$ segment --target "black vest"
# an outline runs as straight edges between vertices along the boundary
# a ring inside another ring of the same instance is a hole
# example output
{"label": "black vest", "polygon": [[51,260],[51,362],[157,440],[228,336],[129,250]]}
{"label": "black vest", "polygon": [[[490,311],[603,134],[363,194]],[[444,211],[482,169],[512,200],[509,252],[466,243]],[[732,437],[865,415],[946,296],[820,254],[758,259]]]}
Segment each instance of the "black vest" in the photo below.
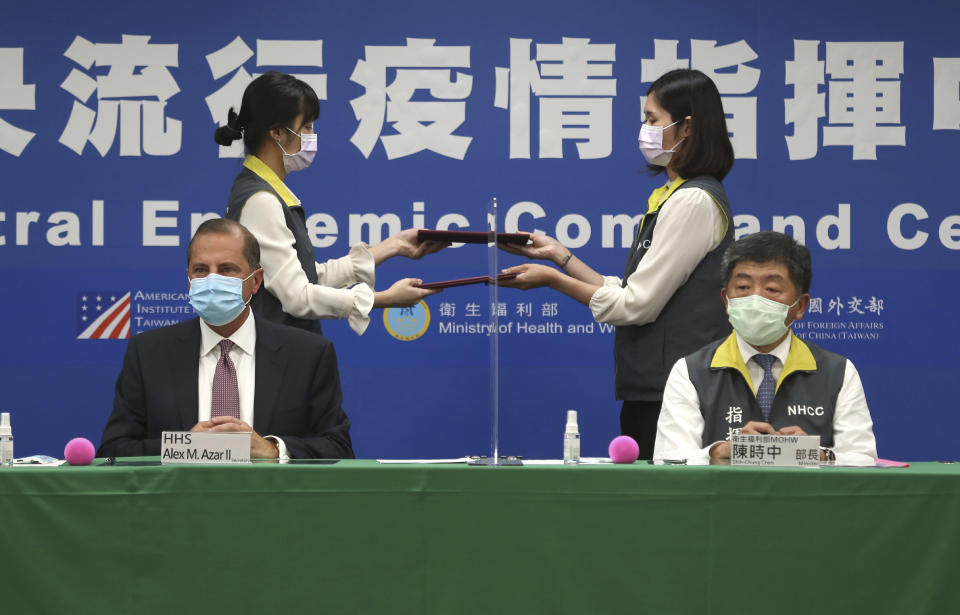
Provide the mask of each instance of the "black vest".
{"label": "black vest", "polygon": [[[686,189],[700,188],[707,192],[723,210],[728,222],[726,233],[718,246],[704,257],[684,284],[680,286],[667,303],[655,321],[644,325],[617,326],[615,330],[615,386],[617,399],[636,401],[661,401],[668,372],[676,361],[710,342],[728,334],[731,330],[719,291],[722,287],[720,263],[723,254],[733,237],[733,218],[726,194],[720,182],[709,176],[700,176],[687,181],[675,190],[674,194]],[[628,256],[623,279],[624,287],[649,248],[658,216],[671,202],[672,194],[657,211],[645,214]]]}
{"label": "black vest", "polygon": [[[244,167],[234,181],[228,201],[225,217],[239,221],[242,210],[248,199],[257,192],[266,191],[277,197],[287,227],[292,233],[296,241],[294,246],[300,263],[305,274],[310,283],[316,284],[318,279],[312,245],[306,230],[304,212],[302,206],[286,206],[281,196],[272,188],[270,184],[248,168]],[[257,318],[264,318],[270,321],[312,331],[322,334],[320,320],[298,318],[285,312],[278,298],[263,286],[251,301],[251,306]]]}
{"label": "black vest", "polygon": [[[807,434],[821,436],[821,446],[833,447],[833,421],[837,398],[842,387],[847,362],[845,357],[825,350],[810,342],[794,337],[786,364],[774,397],[768,422],[776,429],[792,425],[800,426]],[[756,396],[743,374],[728,359],[735,354],[742,366],[743,359],[740,355],[735,336],[731,336],[710,344],[686,358],[689,377],[698,394],[701,413],[704,419],[702,438],[703,447],[713,442],[726,440],[750,421],[764,421]]]}

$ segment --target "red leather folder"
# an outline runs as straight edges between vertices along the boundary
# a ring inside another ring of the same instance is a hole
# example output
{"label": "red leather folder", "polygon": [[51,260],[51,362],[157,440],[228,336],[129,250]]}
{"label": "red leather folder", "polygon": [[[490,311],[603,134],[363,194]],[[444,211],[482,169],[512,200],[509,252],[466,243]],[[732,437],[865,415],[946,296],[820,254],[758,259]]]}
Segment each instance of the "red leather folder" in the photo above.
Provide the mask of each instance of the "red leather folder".
{"label": "red leather folder", "polygon": [[503,274],[498,275],[495,279],[489,276],[479,276],[450,280],[426,283],[419,285],[420,288],[431,289],[444,288],[482,283],[489,284],[498,281],[516,278],[517,273]]}
{"label": "red leather folder", "polygon": [[[418,231],[418,241],[434,241],[464,243],[476,243],[485,244],[489,242],[490,237],[490,232],[474,231],[446,230],[430,230],[422,229]],[[530,237],[530,233],[497,233],[497,242],[522,245],[526,244]]]}

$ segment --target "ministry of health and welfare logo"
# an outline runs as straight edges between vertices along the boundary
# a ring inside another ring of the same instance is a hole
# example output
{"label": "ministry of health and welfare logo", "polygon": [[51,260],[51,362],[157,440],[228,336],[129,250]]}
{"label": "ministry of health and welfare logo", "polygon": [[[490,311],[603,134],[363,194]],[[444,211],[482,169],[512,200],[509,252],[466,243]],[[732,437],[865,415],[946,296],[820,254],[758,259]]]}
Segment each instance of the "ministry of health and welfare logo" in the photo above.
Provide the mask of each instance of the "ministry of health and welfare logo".
{"label": "ministry of health and welfare logo", "polygon": [[130,337],[130,292],[99,291],[78,293],[78,332],[77,339],[126,339]]}
{"label": "ministry of health and welfare logo", "polygon": [[422,300],[417,304],[411,307],[395,308],[388,308],[383,311],[383,320],[385,328],[394,338],[404,341],[411,341],[419,338],[427,331],[430,321],[430,312],[425,302]]}

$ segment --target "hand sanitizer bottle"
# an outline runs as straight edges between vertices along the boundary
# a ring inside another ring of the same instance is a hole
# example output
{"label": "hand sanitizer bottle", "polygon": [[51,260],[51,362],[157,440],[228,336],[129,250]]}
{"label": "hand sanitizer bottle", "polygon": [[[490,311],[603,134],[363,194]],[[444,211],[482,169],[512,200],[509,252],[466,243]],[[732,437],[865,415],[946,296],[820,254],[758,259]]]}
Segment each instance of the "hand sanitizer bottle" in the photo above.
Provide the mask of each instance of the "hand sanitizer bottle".
{"label": "hand sanitizer bottle", "polygon": [[13,445],[13,438],[12,429],[10,423],[10,412],[4,412],[0,414],[0,467],[9,467],[13,465],[14,454]]}
{"label": "hand sanitizer bottle", "polygon": [[577,415],[577,410],[568,410],[567,415],[567,421],[564,434],[563,463],[568,464],[575,464],[579,463],[580,457],[580,435],[578,430]]}

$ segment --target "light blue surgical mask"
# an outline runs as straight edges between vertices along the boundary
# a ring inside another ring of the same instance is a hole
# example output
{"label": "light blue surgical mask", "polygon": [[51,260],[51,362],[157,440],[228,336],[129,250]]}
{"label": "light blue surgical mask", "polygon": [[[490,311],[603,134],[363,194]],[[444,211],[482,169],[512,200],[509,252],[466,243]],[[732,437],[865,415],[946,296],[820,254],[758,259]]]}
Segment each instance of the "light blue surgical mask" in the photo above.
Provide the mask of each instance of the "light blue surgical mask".
{"label": "light blue surgical mask", "polygon": [[254,275],[255,271],[243,279],[211,273],[204,277],[193,278],[190,282],[189,295],[190,303],[199,316],[207,323],[214,326],[224,325],[235,319],[244,309],[248,303],[243,300],[243,283]]}

